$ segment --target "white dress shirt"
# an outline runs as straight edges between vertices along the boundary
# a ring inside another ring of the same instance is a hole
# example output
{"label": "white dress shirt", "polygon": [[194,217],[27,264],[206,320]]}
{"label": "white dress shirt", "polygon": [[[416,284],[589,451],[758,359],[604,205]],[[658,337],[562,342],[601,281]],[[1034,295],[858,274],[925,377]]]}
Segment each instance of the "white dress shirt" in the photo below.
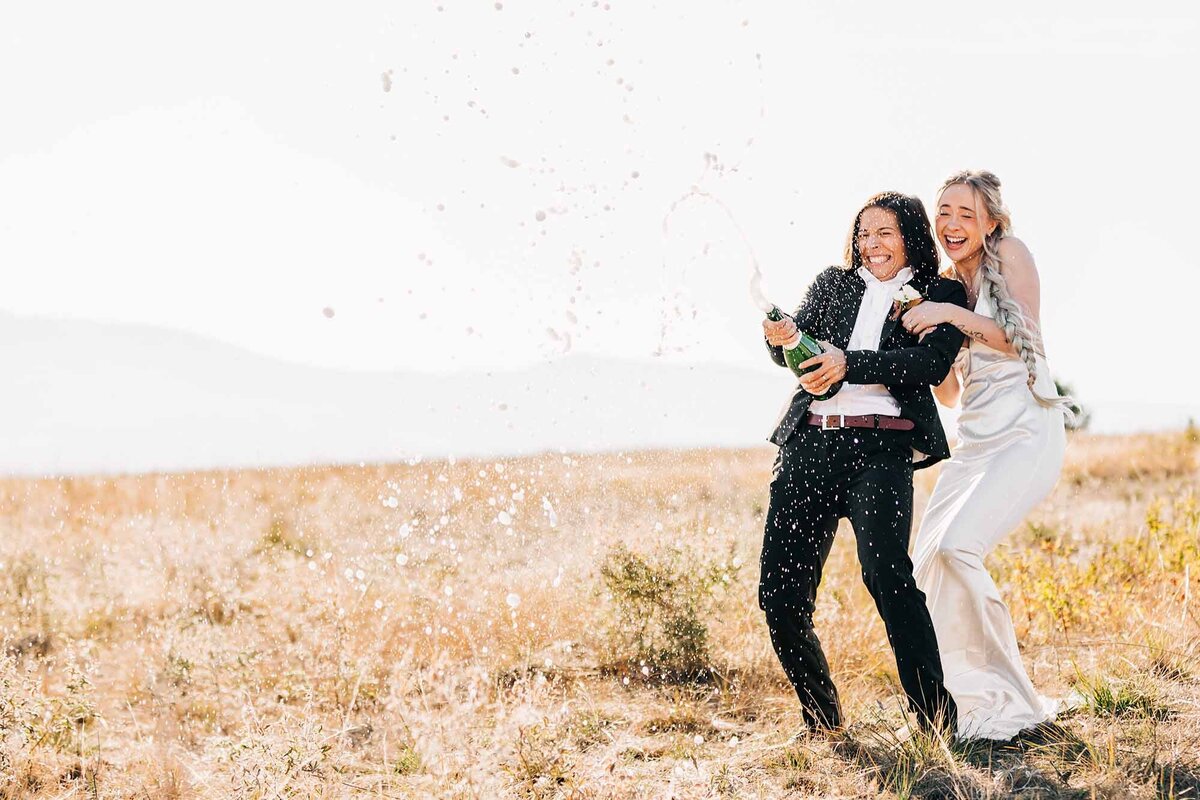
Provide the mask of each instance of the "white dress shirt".
{"label": "white dress shirt", "polygon": [[[877,350],[884,323],[892,308],[893,296],[904,284],[912,280],[913,274],[910,268],[904,267],[889,281],[879,281],[866,267],[859,267],[857,271],[867,285],[846,350]],[[812,401],[809,412],[822,416],[835,415],[857,416],[877,414],[891,416],[900,416],[899,404],[883,384],[858,384],[847,383],[830,399]]]}

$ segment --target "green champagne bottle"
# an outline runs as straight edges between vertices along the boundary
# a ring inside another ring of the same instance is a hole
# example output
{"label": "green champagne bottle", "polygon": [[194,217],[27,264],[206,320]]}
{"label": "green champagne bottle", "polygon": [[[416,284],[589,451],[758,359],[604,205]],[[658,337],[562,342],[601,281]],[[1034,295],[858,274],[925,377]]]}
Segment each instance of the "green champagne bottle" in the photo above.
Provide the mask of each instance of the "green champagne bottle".
{"label": "green champagne bottle", "polygon": [[[822,354],[824,350],[812,336],[798,329],[798,335],[790,345],[783,346],[783,353],[786,364],[798,377],[814,370],[816,366],[800,369],[798,365],[815,356]],[[837,393],[845,381],[839,381],[834,384],[823,394],[814,398],[818,400],[825,400]],[[767,318],[777,322],[782,320],[785,315],[777,306],[772,306],[771,310],[767,312]]]}

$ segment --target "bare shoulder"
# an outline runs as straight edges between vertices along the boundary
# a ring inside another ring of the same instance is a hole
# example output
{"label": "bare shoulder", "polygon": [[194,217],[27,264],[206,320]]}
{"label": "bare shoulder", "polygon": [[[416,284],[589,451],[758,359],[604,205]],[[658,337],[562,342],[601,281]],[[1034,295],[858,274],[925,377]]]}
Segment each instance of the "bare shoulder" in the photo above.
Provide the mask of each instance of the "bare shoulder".
{"label": "bare shoulder", "polygon": [[998,250],[1001,261],[1000,266],[1000,272],[1007,280],[1022,284],[1038,285],[1039,281],[1038,271],[1031,253],[1028,248],[1021,240],[1014,237],[1005,237],[998,243]]}
{"label": "bare shoulder", "polygon": [[1025,243],[1017,237],[1007,236],[999,240],[998,251],[1003,267],[1017,266],[1019,268],[1036,269],[1033,255]]}

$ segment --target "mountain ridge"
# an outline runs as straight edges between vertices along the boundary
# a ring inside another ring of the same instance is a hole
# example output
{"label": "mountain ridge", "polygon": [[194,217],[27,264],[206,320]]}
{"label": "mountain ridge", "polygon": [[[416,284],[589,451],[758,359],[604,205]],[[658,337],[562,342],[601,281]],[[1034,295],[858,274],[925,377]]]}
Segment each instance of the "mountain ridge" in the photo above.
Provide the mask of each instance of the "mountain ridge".
{"label": "mountain ridge", "polygon": [[792,384],[788,374],[718,365],[662,363],[580,354],[523,368],[449,374],[408,371],[363,371],[296,364],[198,334],[167,328],[66,318],[23,317],[0,313],[0,357],[8,367],[11,388],[0,401],[0,472],[12,475],[109,473],[398,460],[415,457],[514,455],[546,451],[585,451],[655,447],[754,445],[763,442]]}

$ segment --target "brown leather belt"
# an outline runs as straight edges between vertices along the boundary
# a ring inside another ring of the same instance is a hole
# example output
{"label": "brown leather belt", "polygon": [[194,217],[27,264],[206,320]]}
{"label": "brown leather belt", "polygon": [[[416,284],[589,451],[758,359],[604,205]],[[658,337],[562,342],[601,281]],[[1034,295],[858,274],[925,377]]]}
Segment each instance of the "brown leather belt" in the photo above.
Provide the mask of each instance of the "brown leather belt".
{"label": "brown leather belt", "polygon": [[850,427],[889,430],[911,430],[916,426],[913,421],[899,417],[882,415],[861,415],[857,416],[835,415],[822,416],[809,413],[806,420],[808,424],[818,426],[823,430],[830,430]]}

